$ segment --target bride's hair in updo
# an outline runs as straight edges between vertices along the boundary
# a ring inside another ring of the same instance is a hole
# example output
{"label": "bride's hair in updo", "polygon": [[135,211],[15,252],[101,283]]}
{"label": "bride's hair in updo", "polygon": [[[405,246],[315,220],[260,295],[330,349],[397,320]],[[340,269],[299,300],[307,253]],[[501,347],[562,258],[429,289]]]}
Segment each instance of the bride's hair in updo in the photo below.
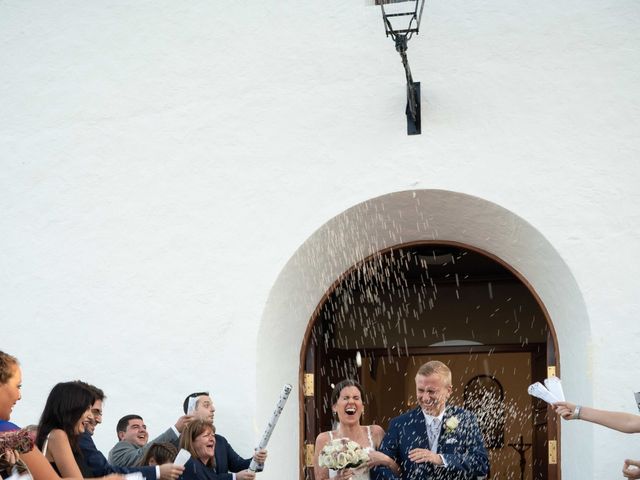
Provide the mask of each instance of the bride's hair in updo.
{"label": "bride's hair in updo", "polygon": [[344,379],[337,384],[334,388],[331,397],[331,405],[335,405],[340,397],[340,392],[346,387],[355,387],[359,390],[361,399],[364,401],[364,397],[365,393],[363,388],[360,383],[353,379]]}

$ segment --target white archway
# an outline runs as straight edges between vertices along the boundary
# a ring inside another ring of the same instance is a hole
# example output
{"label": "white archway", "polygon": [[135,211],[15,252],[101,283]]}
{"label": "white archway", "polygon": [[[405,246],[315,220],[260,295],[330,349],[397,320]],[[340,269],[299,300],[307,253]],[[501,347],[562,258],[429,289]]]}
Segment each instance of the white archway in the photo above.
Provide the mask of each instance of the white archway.
{"label": "white archway", "polygon": [[[263,399],[275,398],[284,383],[294,383],[294,390],[270,445],[270,450],[280,458],[290,458],[289,462],[273,465],[262,474],[265,478],[299,478],[300,427],[298,385],[302,343],[312,315],[333,283],[353,265],[372,254],[398,244],[423,241],[446,241],[463,243],[495,255],[525,279],[548,312],[557,336],[565,389],[584,401],[591,401],[592,392],[584,382],[571,381],[583,377],[584,366],[588,364],[586,345],[591,337],[584,301],[573,276],[559,254],[540,232],[516,214],[483,199],[455,192],[440,190],[418,190],[391,193],[365,201],[341,213],[322,226],[300,246],[284,267],[270,292],[260,327],[257,357],[258,418],[269,416],[272,405]],[[579,438],[568,429],[563,435],[563,444],[582,447],[562,450],[562,471],[566,478],[577,478],[581,473],[592,471],[593,438]]]}

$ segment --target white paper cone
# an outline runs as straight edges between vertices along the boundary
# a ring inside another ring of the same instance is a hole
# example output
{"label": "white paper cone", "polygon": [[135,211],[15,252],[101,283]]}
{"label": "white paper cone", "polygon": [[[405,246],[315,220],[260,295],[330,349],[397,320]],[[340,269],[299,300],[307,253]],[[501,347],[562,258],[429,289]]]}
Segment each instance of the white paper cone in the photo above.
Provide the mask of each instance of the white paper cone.
{"label": "white paper cone", "polygon": [[191,456],[190,452],[184,449],[181,449],[178,453],[173,463],[176,464],[184,466],[186,463],[191,457]]}
{"label": "white paper cone", "polygon": [[548,403],[551,404],[561,401],[556,397],[543,385],[539,382],[535,382],[537,383],[531,384],[528,388],[528,393],[531,395],[543,400]]}
{"label": "white paper cone", "polygon": [[560,378],[553,376],[544,380],[544,384],[551,394],[555,396],[560,401],[565,401],[565,397],[562,386]]}

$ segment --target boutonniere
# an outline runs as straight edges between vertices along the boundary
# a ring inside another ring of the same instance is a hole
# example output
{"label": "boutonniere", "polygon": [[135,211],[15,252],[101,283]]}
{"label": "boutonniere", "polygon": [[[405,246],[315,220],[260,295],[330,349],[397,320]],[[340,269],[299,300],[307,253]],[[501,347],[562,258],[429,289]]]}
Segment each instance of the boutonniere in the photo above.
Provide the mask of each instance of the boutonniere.
{"label": "boutonniere", "polygon": [[459,419],[455,416],[450,416],[445,422],[445,434],[449,434],[455,431],[459,424]]}

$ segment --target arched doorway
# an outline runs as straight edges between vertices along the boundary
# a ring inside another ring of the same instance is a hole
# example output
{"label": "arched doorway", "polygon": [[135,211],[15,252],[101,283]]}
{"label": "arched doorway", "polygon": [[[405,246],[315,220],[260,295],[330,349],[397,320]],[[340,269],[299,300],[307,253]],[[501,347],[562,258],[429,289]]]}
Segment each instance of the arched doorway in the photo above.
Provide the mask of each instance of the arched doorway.
{"label": "arched doorway", "polygon": [[[270,456],[289,460],[272,464],[263,478],[304,478],[306,470],[306,424],[304,404],[309,400],[304,394],[304,370],[313,321],[319,308],[344,276],[363,261],[400,246],[431,244],[455,245],[478,252],[502,264],[527,285],[552,320],[556,336],[548,346],[558,341],[562,355],[562,377],[566,392],[588,404],[594,400],[590,383],[584,381],[585,369],[591,362],[588,345],[591,340],[590,322],[581,290],[561,252],[546,238],[545,234],[517,213],[485,199],[457,192],[441,190],[409,190],[382,195],[351,206],[319,226],[313,234],[303,240],[279,272],[266,301],[262,316],[257,347],[256,418],[268,418],[273,413],[270,398],[277,398],[284,383],[292,383],[299,395],[291,395],[269,444]],[[593,437],[559,426],[565,447],[557,459],[566,478],[574,478],[593,470],[594,456]]]}
{"label": "arched doorway", "polygon": [[[533,290],[511,267],[496,257],[473,247],[454,242],[416,242],[385,249],[356,264],[335,282],[319,304],[310,322],[303,351],[305,380],[315,388],[306,392],[304,407],[304,440],[309,446],[319,432],[332,428],[329,399],[334,384],[346,377],[357,378],[364,386],[367,393],[364,423],[377,423],[386,429],[389,420],[415,405],[413,378],[419,366],[430,359],[439,359],[451,367],[454,377],[453,403],[473,408],[484,403],[468,398],[474,394],[489,398],[489,390],[477,380],[486,377],[503,392],[492,408],[478,411],[491,461],[491,479],[520,478],[521,457],[513,446],[520,443],[533,445],[525,454],[524,479],[559,479],[557,464],[557,426],[555,414],[547,416],[547,407],[527,394],[527,386],[534,381],[542,381],[557,365],[555,335],[546,311]],[[311,469],[307,469],[306,478],[313,478]]]}

